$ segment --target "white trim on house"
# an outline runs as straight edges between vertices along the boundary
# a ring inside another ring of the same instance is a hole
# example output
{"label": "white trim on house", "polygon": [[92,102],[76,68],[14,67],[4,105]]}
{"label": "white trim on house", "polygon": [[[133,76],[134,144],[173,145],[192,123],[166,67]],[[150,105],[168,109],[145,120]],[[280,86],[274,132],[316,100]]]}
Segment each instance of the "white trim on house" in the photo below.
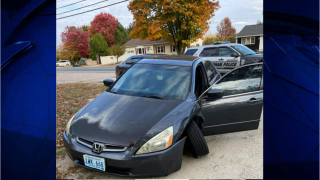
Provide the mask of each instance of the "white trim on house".
{"label": "white trim on house", "polygon": [[263,36],[260,36],[260,42],[259,47],[259,51],[263,51]]}
{"label": "white trim on house", "polygon": [[253,35],[241,36],[237,36],[236,38],[248,37],[257,36],[263,36],[263,34],[255,34],[257,35]]}

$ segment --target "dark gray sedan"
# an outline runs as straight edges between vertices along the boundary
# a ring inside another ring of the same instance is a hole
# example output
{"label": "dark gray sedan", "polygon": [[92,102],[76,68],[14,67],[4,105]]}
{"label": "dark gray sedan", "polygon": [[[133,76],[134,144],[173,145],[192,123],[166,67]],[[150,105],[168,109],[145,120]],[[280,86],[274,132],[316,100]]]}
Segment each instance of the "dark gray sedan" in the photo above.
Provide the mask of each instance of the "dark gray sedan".
{"label": "dark gray sedan", "polygon": [[129,68],[120,78],[115,81],[108,79],[104,80],[104,84],[109,88],[93,101],[78,112],[68,121],[64,137],[64,143],[67,153],[73,162],[80,166],[99,171],[124,176],[164,176],[181,169],[183,149],[186,141],[190,142],[191,151],[196,158],[206,155],[209,151],[204,136],[257,129],[259,125],[263,99],[262,63],[245,65],[231,71],[218,80],[208,71],[212,71],[211,66],[206,65],[207,59],[189,56],[171,56],[158,59],[144,59]]}

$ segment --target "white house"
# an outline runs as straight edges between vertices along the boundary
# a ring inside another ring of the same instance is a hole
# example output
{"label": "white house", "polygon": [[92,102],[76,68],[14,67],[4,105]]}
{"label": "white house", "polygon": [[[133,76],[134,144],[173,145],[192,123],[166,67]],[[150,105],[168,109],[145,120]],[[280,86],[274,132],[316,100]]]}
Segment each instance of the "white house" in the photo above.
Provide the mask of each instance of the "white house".
{"label": "white house", "polygon": [[[126,50],[125,54],[121,56],[118,60],[119,62],[123,61],[129,57],[133,55],[146,54],[162,54],[173,55],[177,55],[177,51],[175,46],[171,43],[167,42],[162,39],[157,41],[153,41],[137,39],[132,39],[126,43],[125,44]],[[115,57],[113,56],[101,56],[101,64],[114,64],[117,62]],[[195,41],[191,43],[190,42],[190,47],[201,46],[202,46],[203,39],[199,39]]]}
{"label": "white house", "polygon": [[[162,39],[157,41],[144,40],[138,39],[132,39],[126,43],[125,44],[126,50],[125,57],[129,57],[133,55],[144,54],[160,54],[177,55],[177,50],[175,46],[171,43],[167,42]],[[198,46],[202,46],[202,39],[198,39],[197,41],[190,43],[190,46],[193,47]]]}

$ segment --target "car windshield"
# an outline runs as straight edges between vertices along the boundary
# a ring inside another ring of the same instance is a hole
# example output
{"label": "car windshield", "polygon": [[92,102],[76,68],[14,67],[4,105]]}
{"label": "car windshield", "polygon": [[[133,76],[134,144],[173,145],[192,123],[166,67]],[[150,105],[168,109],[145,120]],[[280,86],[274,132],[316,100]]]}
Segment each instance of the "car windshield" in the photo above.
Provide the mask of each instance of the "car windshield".
{"label": "car windshield", "polygon": [[243,55],[247,55],[256,54],[256,52],[255,52],[249,48],[243,45],[234,45],[236,46],[231,46]]}
{"label": "car windshield", "polygon": [[175,99],[184,100],[188,94],[190,86],[191,67],[177,66],[170,65],[148,64],[135,64],[125,73],[121,77],[114,85],[110,91],[111,93],[126,95],[160,99]]}

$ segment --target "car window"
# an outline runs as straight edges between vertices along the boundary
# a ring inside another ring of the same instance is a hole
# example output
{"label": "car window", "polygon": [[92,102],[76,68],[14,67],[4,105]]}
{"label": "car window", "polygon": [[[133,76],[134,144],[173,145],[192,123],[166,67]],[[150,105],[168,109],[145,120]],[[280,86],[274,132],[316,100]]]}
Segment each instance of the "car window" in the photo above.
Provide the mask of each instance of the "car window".
{"label": "car window", "polygon": [[209,83],[212,79],[213,79],[216,74],[214,68],[214,67],[211,61],[207,60],[206,59],[203,63],[205,68]]}
{"label": "car window", "polygon": [[204,57],[211,57],[219,55],[218,54],[218,48],[207,48],[203,49],[203,50],[200,54],[199,56]]}
{"label": "car window", "polygon": [[218,74],[217,68],[214,66],[213,70],[214,76]]}
{"label": "car window", "polygon": [[233,52],[234,51],[229,48],[225,47],[220,47],[219,50],[219,57],[231,57],[231,55]]}
{"label": "car window", "polygon": [[118,94],[133,96],[147,96],[160,97],[164,99],[175,99],[184,100],[187,96],[190,88],[191,74],[191,67],[179,66],[166,65],[152,64],[135,64],[123,74],[120,78],[114,85],[110,90]]}
{"label": "car window", "polygon": [[195,86],[194,93],[197,99],[205,90],[206,90],[208,85],[206,76],[205,69],[203,66],[203,63],[201,63],[197,66],[195,74]]}
{"label": "car window", "polygon": [[238,51],[243,55],[247,55],[256,54],[256,52],[255,52],[246,46],[242,45],[233,45],[235,46],[231,46]]}
{"label": "car window", "polygon": [[252,92],[260,90],[260,86],[262,75],[262,65],[260,64],[258,65],[253,65],[242,67],[231,72],[221,79],[218,83],[211,87],[214,89],[220,89],[224,90],[224,96],[228,95],[232,95],[244,93]]}
{"label": "car window", "polygon": [[184,55],[188,55],[193,56],[198,49],[190,49],[186,51]]}

